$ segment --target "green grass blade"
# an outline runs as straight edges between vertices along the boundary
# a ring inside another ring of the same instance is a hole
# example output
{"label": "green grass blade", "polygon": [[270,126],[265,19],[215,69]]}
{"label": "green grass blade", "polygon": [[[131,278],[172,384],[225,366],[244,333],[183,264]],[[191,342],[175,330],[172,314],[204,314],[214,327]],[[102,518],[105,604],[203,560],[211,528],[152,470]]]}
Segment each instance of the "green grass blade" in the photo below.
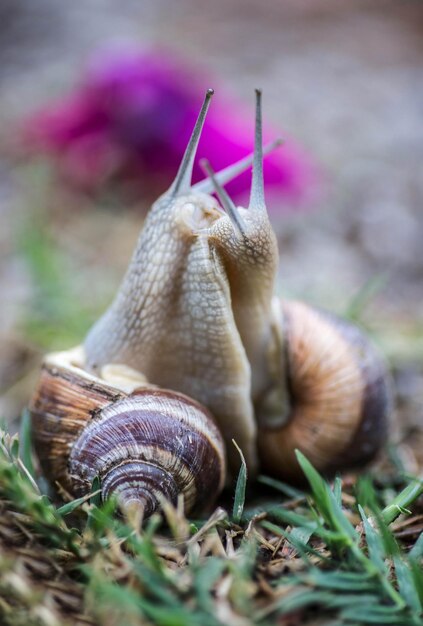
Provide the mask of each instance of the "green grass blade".
{"label": "green grass blade", "polygon": [[380,273],[368,279],[351,300],[345,312],[345,316],[351,320],[356,322],[360,320],[366,307],[379,292],[385,288],[389,278],[387,273]]}
{"label": "green grass blade", "polygon": [[267,476],[258,476],[257,482],[261,483],[270,487],[280,492],[286,496],[290,498],[297,499],[304,498],[306,493],[285,483]]}
{"label": "green grass blade", "polygon": [[408,618],[400,616],[392,612],[381,612],[371,608],[372,607],[361,606],[356,603],[355,606],[344,609],[341,613],[341,617],[349,623],[351,621],[355,624],[362,626],[366,624],[373,624],[379,626],[389,625],[398,626],[416,626],[415,622]]}
{"label": "green grass blade", "polygon": [[275,507],[267,512],[267,518],[273,521],[280,522],[294,526],[314,529],[318,527],[318,522],[303,515],[299,513],[285,509],[281,507]]}
{"label": "green grass blade", "polygon": [[416,542],[413,547],[410,551],[409,553],[409,557],[415,560],[420,560],[423,556],[423,531],[419,536]]}
{"label": "green grass blade", "polygon": [[418,595],[419,599],[420,606],[423,607],[423,569],[421,563],[416,561],[413,559],[409,559],[410,570],[413,580],[414,587]]}
{"label": "green grass blade", "polygon": [[365,530],[366,540],[369,552],[369,557],[379,571],[383,572],[387,572],[387,567],[385,563],[385,551],[383,543],[379,534],[371,524],[360,504],[358,506],[359,512],[362,519],[364,530]]}
{"label": "green grass blade", "polygon": [[233,519],[235,523],[239,523],[241,520],[244,508],[245,498],[247,479],[247,468],[244,456],[241,450],[235,441],[231,441],[238,451],[241,459],[241,464],[238,476],[236,485],[233,509]]}
{"label": "green grass blade", "polygon": [[295,591],[282,600],[277,606],[278,614],[283,615],[296,612],[301,609],[304,609],[310,606],[330,606],[333,599],[333,595],[327,592],[317,591],[313,590],[311,591],[306,589],[299,591]]}
{"label": "green grass blade", "polygon": [[318,506],[320,512],[326,521],[330,521],[330,503],[328,499],[328,490],[326,482],[324,480],[304,455],[298,450],[296,450],[296,457],[308,481],[312,491],[316,505]]}
{"label": "green grass blade", "polygon": [[315,568],[305,575],[304,579],[310,585],[322,588],[336,590],[341,590],[348,593],[353,592],[363,592],[374,593],[376,585],[373,577],[359,572],[328,571],[323,571],[317,568]]}
{"label": "green grass blade", "polygon": [[93,497],[97,492],[93,492],[95,493],[90,493],[84,496],[63,505],[57,509],[58,514],[63,517],[73,512],[84,503]]}
{"label": "green grass blade", "polygon": [[330,528],[344,535],[346,546],[357,539],[357,535],[354,528],[343,513],[342,506],[338,504],[335,496],[325,481],[301,452],[297,450],[296,455],[299,463],[311,487],[315,503],[320,513]]}
{"label": "green grass blade", "polygon": [[213,599],[212,590],[217,581],[222,574],[226,566],[226,564],[224,560],[211,557],[205,562],[196,564],[192,569],[193,580],[193,584],[195,592],[195,598],[199,607],[207,611],[213,612]]}
{"label": "green grass blade", "polygon": [[423,494],[423,480],[416,479],[409,484],[404,490],[400,492],[388,506],[384,508],[381,514],[384,522],[388,525],[392,523],[397,517],[403,513],[409,513],[408,509],[419,496]]}
{"label": "green grass blade", "polygon": [[421,615],[422,607],[420,600],[418,591],[415,586],[415,581],[409,567],[400,556],[396,556],[393,560],[395,569],[399,592],[407,604],[417,615]]}
{"label": "green grass blade", "polygon": [[341,479],[338,475],[335,479],[333,487],[333,493],[338,506],[342,508],[342,481]]}
{"label": "green grass blade", "polygon": [[35,471],[33,463],[32,451],[31,428],[31,421],[29,409],[25,409],[22,414],[19,439],[19,449],[20,457],[24,465],[32,477],[35,477]]}

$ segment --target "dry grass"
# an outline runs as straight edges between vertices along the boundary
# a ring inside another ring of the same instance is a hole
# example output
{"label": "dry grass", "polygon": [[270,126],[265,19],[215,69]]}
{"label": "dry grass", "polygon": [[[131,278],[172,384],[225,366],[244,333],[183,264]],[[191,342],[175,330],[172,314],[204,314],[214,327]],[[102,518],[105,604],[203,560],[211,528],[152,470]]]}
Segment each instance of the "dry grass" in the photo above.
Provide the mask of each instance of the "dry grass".
{"label": "dry grass", "polygon": [[301,462],[310,484],[310,492],[298,491],[271,479],[263,479],[245,501],[246,475],[241,471],[234,496],[226,494],[229,506],[217,509],[207,520],[190,521],[185,518],[181,504],[176,508],[165,503],[163,517],[152,517],[141,532],[132,529],[116,516],[112,501],[102,505],[94,492],[90,501],[79,500],[56,506],[41,492],[32,475],[28,425],[24,426],[20,447],[16,438],[3,435],[0,453],[0,554],[0,616],[4,625],[46,626],[95,624],[109,626],[156,624],[165,626],[280,625],[318,624],[331,625],[378,624],[421,625],[423,601],[423,507],[419,496],[423,491],[423,482],[406,475],[398,466],[400,453],[392,460],[386,459],[372,475],[336,479],[332,485],[325,482],[302,456]]}

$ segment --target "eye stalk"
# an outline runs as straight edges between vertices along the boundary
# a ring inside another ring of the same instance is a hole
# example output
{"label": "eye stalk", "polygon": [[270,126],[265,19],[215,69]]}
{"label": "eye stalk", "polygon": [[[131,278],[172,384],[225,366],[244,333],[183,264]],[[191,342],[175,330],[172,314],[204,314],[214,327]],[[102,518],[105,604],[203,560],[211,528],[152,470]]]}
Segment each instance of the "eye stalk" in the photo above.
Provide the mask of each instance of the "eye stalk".
{"label": "eye stalk", "polygon": [[246,228],[238,209],[225,190],[218,181],[215,173],[207,159],[202,159],[200,162],[201,167],[211,180],[215,191],[223,207],[234,226],[242,236],[246,236]]}
{"label": "eye stalk", "polygon": [[210,88],[206,92],[204,100],[190,139],[182,160],[181,164],[175,179],[168,192],[172,196],[180,195],[189,192],[191,188],[191,183],[193,167],[195,157],[202,130],[208,110],[212,96],[214,95],[214,90]]}
{"label": "eye stalk", "polygon": [[252,182],[249,206],[249,210],[255,210],[263,212],[267,212],[266,207],[264,193],[263,164],[262,131],[262,112],[261,99],[262,93],[260,89],[255,89],[256,97],[255,130],[255,141],[253,163]]}
{"label": "eye stalk", "polygon": [[[256,89],[255,139],[255,143],[252,163],[253,161],[252,183],[248,210],[252,213],[259,213],[267,215],[264,193],[263,162],[263,157],[264,151],[262,145],[262,121],[261,90]],[[221,184],[222,177],[223,172],[216,174],[207,159],[201,159],[200,165],[210,180],[214,190],[234,227],[242,237],[246,238],[246,225],[238,208],[231,199]],[[283,143],[281,138],[270,144],[271,149]]]}
{"label": "eye stalk", "polygon": [[[192,186],[192,174],[194,161],[204,124],[214,91],[211,87],[206,92],[205,97],[176,177],[166,195],[174,196],[188,193],[192,190],[196,192],[211,193],[215,186],[209,177]],[[256,136],[254,153],[225,168],[219,172],[215,176],[219,183],[223,185],[242,173],[253,163],[253,182],[249,207],[254,208],[252,200],[254,194],[260,198],[260,193],[256,193],[255,188],[259,189],[261,184],[261,195],[263,199],[263,205],[265,209],[264,200],[262,162],[263,156],[268,154],[284,143],[280,137],[269,143],[263,149],[261,135],[261,106],[260,102],[261,92],[256,90],[257,97],[256,102]]]}
{"label": "eye stalk", "polygon": [[[254,156],[254,152],[241,159],[235,163],[221,170],[215,174],[216,178],[221,185],[228,183],[248,169],[253,164]],[[214,186],[209,176],[192,186],[193,192],[212,193],[214,189]],[[284,144],[284,140],[280,137],[266,144],[263,148],[263,156],[266,156],[272,152],[280,146]]]}

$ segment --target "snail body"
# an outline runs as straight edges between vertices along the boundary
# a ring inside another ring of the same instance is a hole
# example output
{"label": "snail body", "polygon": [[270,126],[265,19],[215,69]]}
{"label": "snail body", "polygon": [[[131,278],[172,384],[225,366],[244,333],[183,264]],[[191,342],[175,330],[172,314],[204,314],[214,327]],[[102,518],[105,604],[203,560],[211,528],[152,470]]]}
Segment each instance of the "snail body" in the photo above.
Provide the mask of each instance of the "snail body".
{"label": "snail body", "polygon": [[232,313],[230,288],[222,258],[215,245],[220,236],[213,236],[216,225],[227,219],[214,198],[207,194],[194,192],[191,187],[191,175],[195,153],[211,94],[208,94],[179,172],[173,185],[152,207],[147,217],[125,277],[112,305],[90,331],[84,343],[88,369],[94,372],[107,363],[124,363],[141,372],[155,384],[184,392],[208,407],[215,418],[226,441],[236,440],[247,458],[251,469],[256,467],[256,428],[252,401],[250,396],[251,368]]}
{"label": "snail body", "polygon": [[[79,375],[84,380],[81,388],[73,392],[68,413],[63,417],[61,394],[54,396],[43,378],[32,406],[37,447],[48,475],[58,477],[75,493],[86,490],[94,475],[101,478],[104,498],[113,492],[129,502],[135,491],[129,486],[135,482],[145,510],[151,513],[160,499],[154,487],[147,498],[143,489],[153,479],[144,466],[142,479],[138,467],[151,461],[139,455],[145,430],[141,416],[134,427],[126,421],[140,409],[140,401],[162,404],[161,394],[185,394],[184,401],[206,418],[208,438],[212,443],[213,471],[208,471],[216,487],[208,493],[211,500],[222,485],[225,468],[222,435],[230,467],[235,472],[240,460],[230,440],[235,439],[244,454],[251,476],[261,468],[268,473],[293,482],[301,476],[294,452],[299,447],[321,471],[328,474],[369,461],[385,441],[391,406],[390,384],[384,361],[361,331],[351,324],[301,303],[281,301],[274,296],[278,257],[277,241],[267,214],[263,190],[261,118],[261,94],[257,91],[255,144],[252,185],[249,208],[235,207],[220,184],[244,167],[246,162],[217,175],[205,164],[209,178],[196,186],[191,185],[193,161],[212,93],[208,92],[178,173],[170,189],[154,203],[148,215],[123,281],[111,306],[89,332],[83,344]],[[189,509],[197,505],[183,484],[176,489],[168,466],[154,472],[167,498],[174,499],[176,493],[183,493]],[[122,457],[113,458],[113,447],[103,448],[102,435],[121,437]],[[196,452],[193,475],[208,466],[207,454]],[[145,448],[160,447],[173,432],[171,427],[152,443],[147,437]],[[79,394],[85,395],[82,413],[72,414],[72,403]],[[112,387],[103,374],[114,370]],[[171,453],[185,458],[184,445]],[[200,479],[196,492],[209,492]],[[94,407],[92,393],[103,390]],[[44,372],[53,375],[47,359]],[[172,392],[145,386],[148,382]],[[127,409],[127,402],[135,403],[134,412]],[[66,382],[68,374],[65,366],[61,373]],[[221,203],[209,194],[213,190]],[[128,431],[135,440],[126,440]],[[126,474],[134,477],[125,483]],[[108,468],[112,459],[115,469]]]}

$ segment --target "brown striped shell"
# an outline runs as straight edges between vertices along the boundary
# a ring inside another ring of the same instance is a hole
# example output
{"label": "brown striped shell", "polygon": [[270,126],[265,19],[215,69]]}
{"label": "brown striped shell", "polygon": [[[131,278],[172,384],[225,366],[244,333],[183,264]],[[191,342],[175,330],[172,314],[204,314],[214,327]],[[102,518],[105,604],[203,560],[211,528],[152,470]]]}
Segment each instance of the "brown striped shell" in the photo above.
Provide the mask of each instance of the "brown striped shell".
{"label": "brown striped shell", "polygon": [[[130,391],[120,388],[86,372],[69,361],[70,352],[46,359],[42,369],[41,378],[30,407],[33,425],[35,448],[46,476],[53,482],[57,482],[75,496],[87,494],[95,477],[99,476],[104,499],[114,493],[122,509],[129,508],[133,504],[141,504],[146,517],[158,508],[162,496],[175,504],[179,495],[183,495],[186,512],[199,512],[211,506],[223,486],[225,475],[225,462],[223,442],[210,414],[203,406],[182,394],[145,385]],[[128,388],[137,384],[136,379]]]}
{"label": "brown striped shell", "polygon": [[303,476],[295,456],[295,450],[299,448],[317,469],[327,475],[350,468],[363,466],[374,457],[386,440],[390,413],[392,408],[391,392],[384,362],[366,337],[354,325],[299,302],[284,302],[281,307],[286,350],[286,365],[291,406],[291,412],[285,424],[277,427],[260,426],[258,441],[262,471],[284,480],[301,481]]}

